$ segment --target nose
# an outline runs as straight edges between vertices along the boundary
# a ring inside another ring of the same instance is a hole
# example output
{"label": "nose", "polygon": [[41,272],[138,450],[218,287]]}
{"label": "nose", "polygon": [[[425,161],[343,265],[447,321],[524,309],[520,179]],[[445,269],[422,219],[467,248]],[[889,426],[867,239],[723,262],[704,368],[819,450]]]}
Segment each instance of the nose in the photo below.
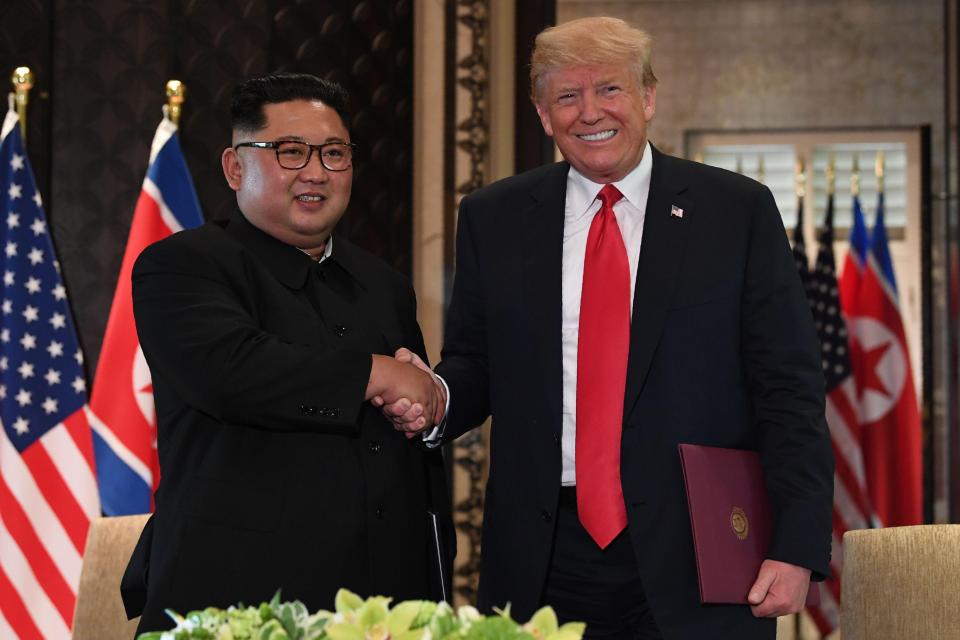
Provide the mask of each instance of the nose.
{"label": "nose", "polygon": [[582,107],[580,115],[580,120],[586,124],[594,124],[602,118],[602,109],[594,93],[590,91],[584,91],[582,101]]}
{"label": "nose", "polygon": [[306,181],[326,182],[328,176],[328,171],[323,165],[321,159],[320,152],[315,149],[311,149],[311,154],[306,165],[299,170],[299,179]]}

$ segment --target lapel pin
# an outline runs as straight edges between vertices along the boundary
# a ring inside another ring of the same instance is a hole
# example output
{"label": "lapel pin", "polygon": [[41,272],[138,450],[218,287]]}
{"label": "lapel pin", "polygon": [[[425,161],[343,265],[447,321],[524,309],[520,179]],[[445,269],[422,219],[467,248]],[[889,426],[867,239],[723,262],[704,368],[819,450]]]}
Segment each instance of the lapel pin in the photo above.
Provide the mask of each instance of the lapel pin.
{"label": "lapel pin", "polygon": [[684,210],[676,205],[672,205],[670,215],[679,219],[682,219],[684,214]]}

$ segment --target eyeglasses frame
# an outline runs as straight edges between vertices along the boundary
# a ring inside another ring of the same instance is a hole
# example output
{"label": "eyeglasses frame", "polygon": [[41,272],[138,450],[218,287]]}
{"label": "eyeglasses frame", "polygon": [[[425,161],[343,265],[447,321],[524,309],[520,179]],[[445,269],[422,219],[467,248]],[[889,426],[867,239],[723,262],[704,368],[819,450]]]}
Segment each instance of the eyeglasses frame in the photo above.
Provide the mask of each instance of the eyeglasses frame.
{"label": "eyeglasses frame", "polygon": [[[358,145],[351,142],[335,141],[318,144],[312,144],[304,142],[300,140],[281,140],[268,142],[254,141],[242,142],[233,146],[234,150],[244,147],[258,148],[263,149],[274,149],[278,165],[284,169],[293,171],[300,170],[307,166],[312,158],[314,151],[316,151],[321,163],[325,170],[336,172],[340,172],[345,171],[353,167],[353,158],[351,157],[350,164],[342,169],[335,169],[330,167],[324,162],[322,150],[325,147],[336,145],[345,146],[351,149],[352,152],[356,152]],[[309,151],[304,162],[301,166],[293,168],[286,167],[281,164],[279,155],[280,145],[285,143],[295,143],[304,145],[308,147]]]}

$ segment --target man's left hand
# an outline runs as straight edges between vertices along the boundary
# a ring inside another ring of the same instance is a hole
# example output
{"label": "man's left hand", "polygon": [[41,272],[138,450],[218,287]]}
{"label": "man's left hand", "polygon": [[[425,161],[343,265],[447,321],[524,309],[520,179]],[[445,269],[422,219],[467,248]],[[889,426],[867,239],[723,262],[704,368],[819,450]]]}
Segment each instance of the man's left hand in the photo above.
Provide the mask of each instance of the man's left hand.
{"label": "man's left hand", "polygon": [[767,559],[762,562],[757,578],[748,595],[748,600],[754,617],[774,617],[796,613],[803,609],[810,582],[810,569],[775,560]]}

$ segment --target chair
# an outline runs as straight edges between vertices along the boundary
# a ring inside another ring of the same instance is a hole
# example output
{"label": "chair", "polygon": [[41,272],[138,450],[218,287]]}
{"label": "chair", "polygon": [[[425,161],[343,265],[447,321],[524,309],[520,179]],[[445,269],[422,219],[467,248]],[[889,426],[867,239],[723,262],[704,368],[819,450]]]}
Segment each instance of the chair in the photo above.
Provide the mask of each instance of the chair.
{"label": "chair", "polygon": [[921,525],[868,530],[854,530],[846,532],[843,538],[843,547],[841,632],[843,640],[928,639],[960,639],[960,525]]}
{"label": "chair", "polygon": [[82,566],[73,626],[73,640],[130,639],[134,636],[139,618],[127,621],[120,595],[120,581],[135,545],[148,519],[149,514],[130,516],[98,518],[91,523]]}

